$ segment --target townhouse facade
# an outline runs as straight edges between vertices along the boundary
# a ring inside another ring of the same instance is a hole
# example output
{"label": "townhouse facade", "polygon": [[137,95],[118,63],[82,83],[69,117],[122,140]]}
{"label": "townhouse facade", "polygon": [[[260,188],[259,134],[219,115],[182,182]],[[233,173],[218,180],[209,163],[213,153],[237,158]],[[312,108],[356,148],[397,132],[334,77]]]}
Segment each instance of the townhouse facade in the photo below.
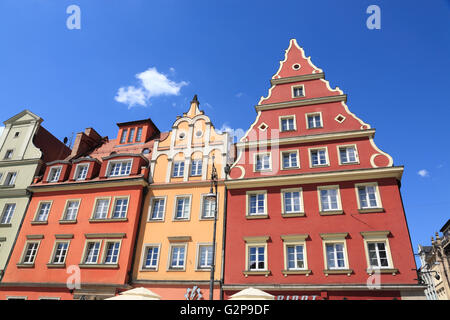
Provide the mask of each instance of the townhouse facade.
{"label": "townhouse facade", "polygon": [[332,89],[322,70],[314,65],[294,39],[292,39],[278,70],[272,78],[268,96],[262,97],[256,107],[257,115],[256,120],[237,145],[237,158],[231,169],[226,185],[228,191],[224,290],[226,298],[245,288],[252,287],[266,291],[281,300],[354,299],[406,299],[423,297],[424,286],[417,285],[414,257],[399,187],[403,171],[403,166],[394,166],[392,157],[379,149],[373,141],[375,129],[351,113],[346,104],[346,95],[338,88]]}
{"label": "townhouse facade", "polygon": [[39,175],[45,168],[45,163],[69,155],[71,150],[42,126],[43,119],[27,109],[4,121],[5,126],[0,138],[0,261],[0,280],[2,279],[5,268],[8,261],[29,202],[30,194],[27,188],[33,181],[34,176]]}
{"label": "townhouse facade", "polygon": [[118,130],[117,139],[110,140],[101,136],[93,128],[88,128],[83,132],[78,133],[72,152],[68,157],[49,162],[43,176],[37,177],[29,188],[33,195],[9,263],[0,286],[0,299],[29,299],[33,300],[64,299],[102,299],[113,296],[119,291],[130,287],[129,283],[132,267],[132,261],[141,209],[147,191],[149,172],[149,166],[154,139],[160,137],[160,132],[150,119],[117,124]]}
{"label": "townhouse facade", "polygon": [[[225,211],[224,166],[231,161],[229,154],[230,149],[229,134],[217,132],[208,116],[200,109],[197,95],[195,95],[187,112],[177,118],[168,134],[155,142],[150,165],[151,183],[145,200],[136,252],[132,282],[133,286],[142,286],[149,289],[165,299],[209,299],[211,266],[213,262],[213,234],[214,218],[216,214],[216,241],[214,257],[215,261],[213,292],[214,299],[220,299],[223,256],[223,226]],[[217,202],[207,197],[211,190],[211,175],[214,167],[217,174]]]}

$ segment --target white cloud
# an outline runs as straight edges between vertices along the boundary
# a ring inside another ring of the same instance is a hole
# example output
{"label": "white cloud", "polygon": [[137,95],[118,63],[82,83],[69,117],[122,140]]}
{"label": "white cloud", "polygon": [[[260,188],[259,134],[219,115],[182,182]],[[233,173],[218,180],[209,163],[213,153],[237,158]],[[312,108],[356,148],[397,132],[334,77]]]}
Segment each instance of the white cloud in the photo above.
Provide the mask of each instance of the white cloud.
{"label": "white cloud", "polygon": [[219,133],[228,132],[232,141],[235,142],[237,142],[244,136],[245,132],[244,130],[240,128],[236,129],[231,128],[227,123],[224,123],[219,130],[218,128],[217,130]]}
{"label": "white cloud", "polygon": [[130,108],[136,105],[146,106],[150,102],[150,98],[159,96],[170,95],[179,95],[180,89],[184,86],[188,85],[188,82],[182,81],[178,83],[169,79],[166,75],[158,72],[156,68],[154,67],[136,75],[136,78],[140,79],[140,84],[138,87],[132,86],[124,87],[120,87],[114,99],[118,102],[126,104]]}
{"label": "white cloud", "polygon": [[211,109],[213,109],[213,108],[210,104],[206,102],[207,103],[202,104]]}
{"label": "white cloud", "polygon": [[429,172],[425,169],[421,169],[423,170],[419,170],[417,173],[419,176],[424,177],[429,177]]}
{"label": "white cloud", "polygon": [[244,93],[240,92],[236,94],[235,97],[240,98],[240,97],[244,95],[242,94]]}

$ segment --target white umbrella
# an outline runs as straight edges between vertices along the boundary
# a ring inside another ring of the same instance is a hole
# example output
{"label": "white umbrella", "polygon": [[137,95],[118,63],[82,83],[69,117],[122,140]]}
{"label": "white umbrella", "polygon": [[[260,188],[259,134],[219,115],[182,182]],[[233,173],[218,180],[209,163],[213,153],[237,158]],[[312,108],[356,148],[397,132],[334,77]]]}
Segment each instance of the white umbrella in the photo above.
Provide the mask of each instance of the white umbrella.
{"label": "white umbrella", "polygon": [[251,287],[246,289],[245,289],[231,296],[229,300],[274,300],[275,298],[274,296],[267,293],[261,290]]}
{"label": "white umbrella", "polygon": [[130,290],[119,293],[119,295],[110,298],[104,299],[107,300],[161,300],[161,297],[155,293],[145,288],[141,287],[137,288],[135,288]]}

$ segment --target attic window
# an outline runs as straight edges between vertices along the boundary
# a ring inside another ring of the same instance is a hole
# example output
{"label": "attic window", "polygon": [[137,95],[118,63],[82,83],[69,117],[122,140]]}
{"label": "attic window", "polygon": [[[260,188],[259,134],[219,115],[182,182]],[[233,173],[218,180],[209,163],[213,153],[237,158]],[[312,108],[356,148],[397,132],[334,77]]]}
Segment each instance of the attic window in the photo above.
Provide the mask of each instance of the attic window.
{"label": "attic window", "polygon": [[261,131],[265,131],[268,127],[265,123],[263,123],[258,127]]}
{"label": "attic window", "polygon": [[149,154],[150,153],[150,149],[146,148],[142,150],[142,154]]}
{"label": "attic window", "polygon": [[203,131],[202,130],[198,130],[197,132],[196,130],[196,137],[201,137],[203,135]]}
{"label": "attic window", "polygon": [[344,116],[340,114],[334,119],[338,122],[341,123],[346,119],[345,116]]}
{"label": "attic window", "polygon": [[180,138],[178,139],[182,139],[181,140],[185,138],[185,133],[184,132],[180,132],[178,136]]}
{"label": "attic window", "polygon": [[295,70],[299,70],[301,68],[300,64],[296,63],[292,65],[292,68]]}

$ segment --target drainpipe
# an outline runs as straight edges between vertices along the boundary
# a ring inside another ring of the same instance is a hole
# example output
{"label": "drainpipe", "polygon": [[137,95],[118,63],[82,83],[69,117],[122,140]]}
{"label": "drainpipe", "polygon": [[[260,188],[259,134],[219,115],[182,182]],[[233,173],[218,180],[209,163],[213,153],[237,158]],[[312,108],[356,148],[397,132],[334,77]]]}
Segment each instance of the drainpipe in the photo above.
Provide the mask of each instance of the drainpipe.
{"label": "drainpipe", "polygon": [[225,170],[224,193],[224,206],[223,223],[222,240],[223,238],[222,245],[222,263],[220,285],[220,300],[224,299],[223,285],[224,281],[225,257],[226,233],[227,210],[227,198],[228,194],[227,189],[225,182],[227,179],[230,169],[229,165],[227,164],[228,165],[224,168]]}

